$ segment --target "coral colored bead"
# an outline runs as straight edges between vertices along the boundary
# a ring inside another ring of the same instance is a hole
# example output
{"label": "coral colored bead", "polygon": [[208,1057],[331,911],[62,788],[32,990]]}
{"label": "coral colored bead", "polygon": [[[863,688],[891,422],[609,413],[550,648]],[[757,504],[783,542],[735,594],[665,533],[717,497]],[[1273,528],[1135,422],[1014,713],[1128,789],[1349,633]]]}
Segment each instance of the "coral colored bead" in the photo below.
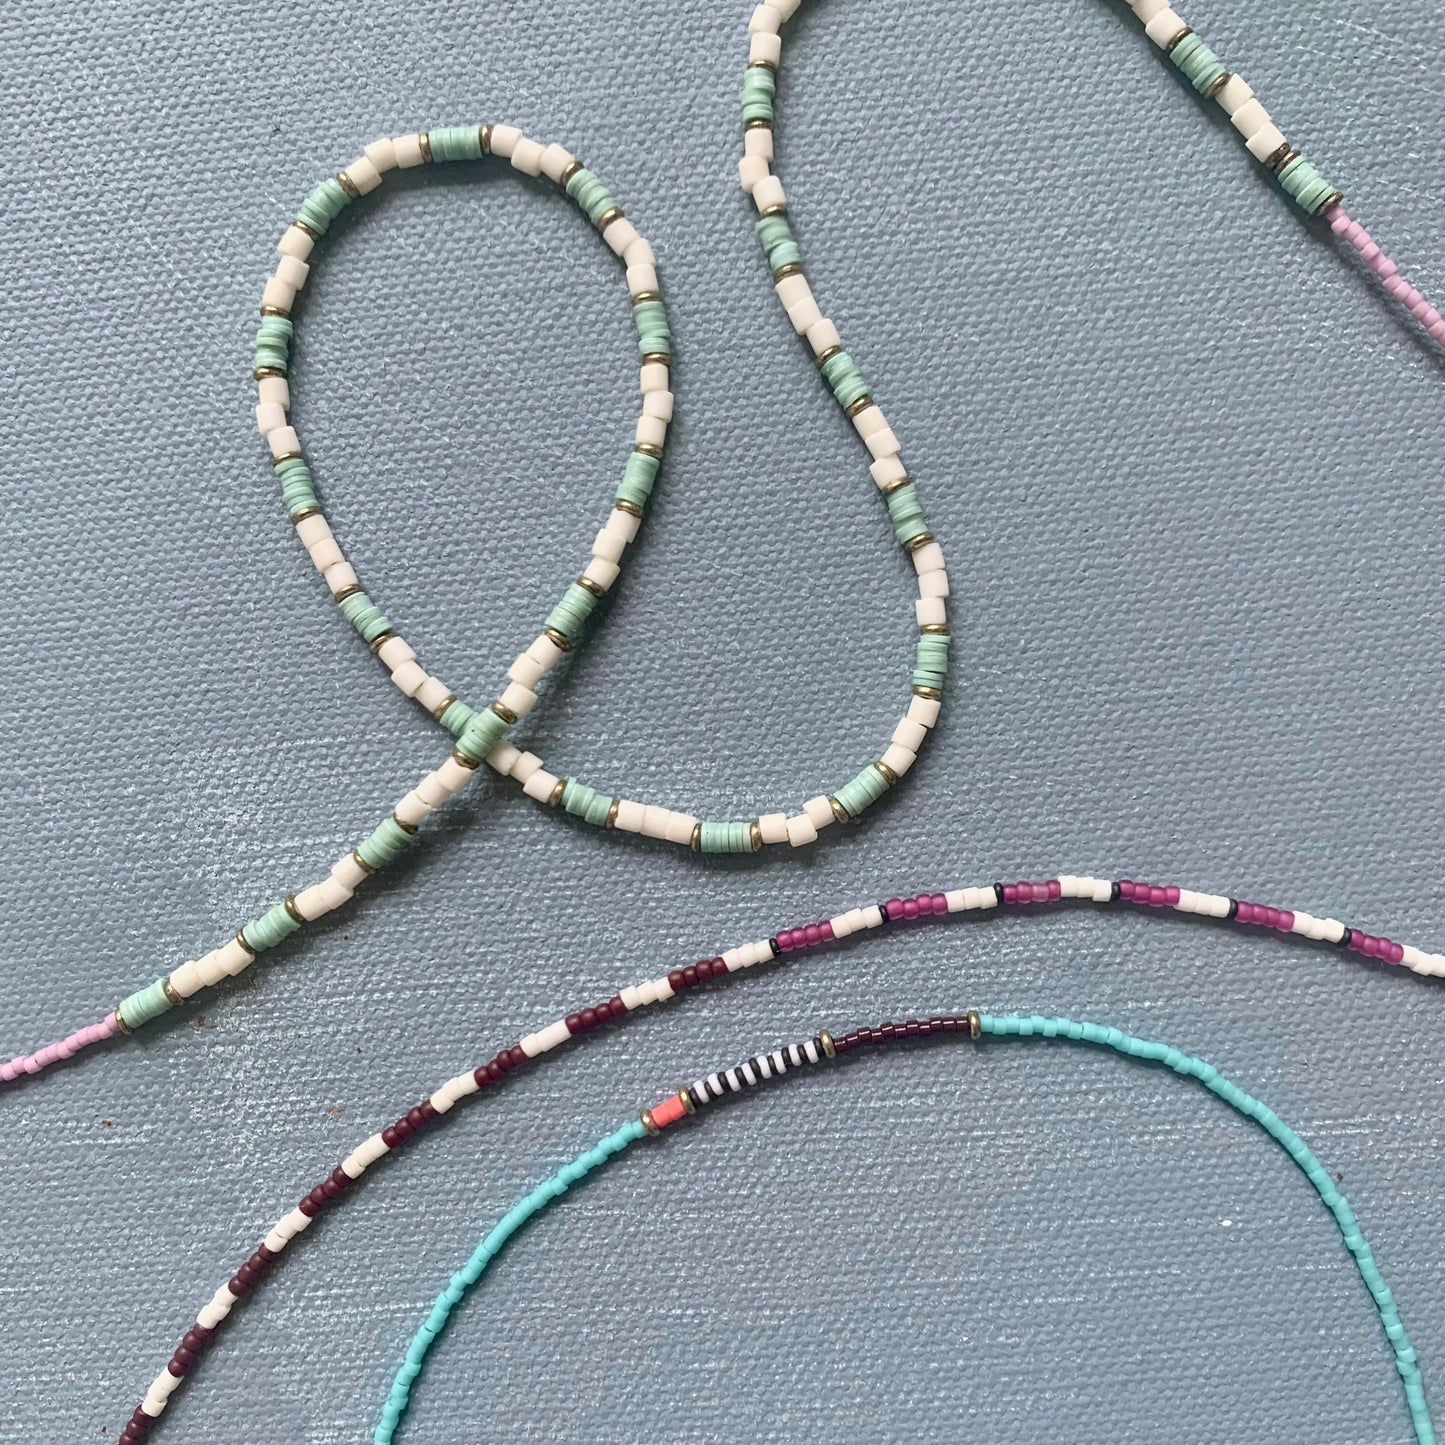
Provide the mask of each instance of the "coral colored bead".
{"label": "coral colored bead", "polygon": [[686,1110],[680,1094],[670,1097],[662,1104],[649,1111],[654,1124],[659,1128],[664,1128],[684,1117]]}

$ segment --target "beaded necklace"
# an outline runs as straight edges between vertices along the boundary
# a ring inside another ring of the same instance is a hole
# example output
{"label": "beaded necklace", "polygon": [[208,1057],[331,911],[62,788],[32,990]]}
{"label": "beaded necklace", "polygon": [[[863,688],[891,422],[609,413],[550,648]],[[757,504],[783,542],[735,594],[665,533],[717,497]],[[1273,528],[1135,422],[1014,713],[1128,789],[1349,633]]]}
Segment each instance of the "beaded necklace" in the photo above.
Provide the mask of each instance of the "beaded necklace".
{"label": "beaded necklace", "polygon": [[[451,756],[403,797],[385,819],[323,877],[244,925],[232,939],[129,996],[100,1022],[0,1067],[0,1082],[30,1074],[153,1019],[224,978],[241,972],[278,941],[349,901],[360,885],[406,849],[426,817],[464,787],[484,761],[538,802],[608,830],[635,833],[707,852],[753,852],[770,845],[808,846],[828,827],[858,817],[908,772],[938,718],[949,661],[946,569],[892,429],[809,286],[773,160],[774,100],[783,26],[801,0],[773,0],[754,9],[742,96],[745,136],[738,176],[758,210],[757,229],[778,298],[869,453],[869,469],[918,578],[917,636],[908,707],[880,757],[834,791],[813,796],[797,810],[713,823],[671,808],[624,799],[548,770],[543,760],[510,741],[511,731],[533,708],[542,677],[586,638],[585,623],[620,574],[658,474],[672,409],[670,337],[654,255],[597,176],[558,145],[542,145],[509,126],[447,127],[378,141],[309,195],[278,246],[280,261],[265,288],[256,350],[257,420],[299,537],[342,612],[403,692],[436,718],[454,740]],[[544,620],[542,632],[509,669],[507,685],[489,706],[474,710],[425,669],[364,588],[331,530],[289,416],[293,305],[308,276],[314,245],[351,201],[377,188],[389,170],[490,156],[563,186],[623,263],[638,334],[642,407],[621,482],[583,570]],[[1445,956],[1372,935],[1329,918],[1171,886],[1063,875],[1043,882],[981,885],[855,908],[823,921],[789,929],[631,987],[542,1028],[448,1083],[388,1128],[368,1139],[289,1213],[205,1308],[121,1434],[123,1445],[143,1439],[223,1320],[298,1235],[369,1167],[458,1104],[581,1033],[740,969],[889,924],[982,909],[1075,900],[1166,909],[1293,933],[1426,975],[1445,976]],[[1218,101],[1252,154],[1309,216],[1323,218],[1435,340],[1445,342],[1445,322],[1343,208],[1341,195],[1284,138],[1247,84],[1223,64],[1163,0],[1129,0],[1149,36],[1203,98]],[[1342,1197],[1316,1179],[1317,1160],[1276,1117],[1197,1060],[1089,1024],[968,1017],[981,1031],[999,1036],[1064,1036],[1147,1057],[1194,1076],[1265,1127],[1306,1170],[1334,1214],[1395,1343],[1417,1437],[1433,1440],[1414,1362],[1388,1296]],[[618,1150],[711,1097],[797,1064],[816,1061],[820,1039],[700,1081],[611,1137]],[[845,1035],[838,1051],[924,1032],[957,1032],[957,1019]]]}

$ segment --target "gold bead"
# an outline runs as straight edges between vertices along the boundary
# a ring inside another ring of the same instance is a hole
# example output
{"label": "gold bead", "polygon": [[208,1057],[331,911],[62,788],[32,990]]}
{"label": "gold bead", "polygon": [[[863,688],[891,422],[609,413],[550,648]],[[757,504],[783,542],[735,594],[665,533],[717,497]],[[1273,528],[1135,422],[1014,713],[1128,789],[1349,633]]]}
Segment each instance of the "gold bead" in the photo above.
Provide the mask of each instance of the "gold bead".
{"label": "gold bead", "polygon": [[642,508],[638,505],[626,499],[617,499],[614,504],[616,509],[624,512],[640,520],[644,515]]}
{"label": "gold bead", "polygon": [[865,393],[849,404],[845,409],[845,413],[851,420],[864,410],[875,405],[870,395]]}
{"label": "gold bead", "polygon": [[967,1015],[970,1034],[970,1038],[977,1040],[981,1035],[982,1031],[980,1014],[975,1010],[970,1010]]}
{"label": "gold bead", "polygon": [[785,201],[771,204],[762,209],[759,214],[760,219],[764,219],[777,216],[786,215],[788,207]]}
{"label": "gold bead", "polygon": [[573,177],[575,177],[580,171],[584,169],[583,163],[575,159],[564,169],[561,178],[561,184],[565,188]]}
{"label": "gold bead", "polygon": [[429,164],[433,162],[433,154],[428,132],[420,132],[418,136],[418,143],[423,161]]}
{"label": "gold bead", "polygon": [[641,1123],[648,1134],[655,1137],[660,1134],[661,1131],[654,1121],[651,1110],[645,1109],[640,1114]]}
{"label": "gold bead", "polygon": [[566,790],[569,779],[559,777],[548,799],[548,806],[555,807],[559,805]]}
{"label": "gold bead", "polygon": [[1191,27],[1184,25],[1171,39],[1164,47],[1164,53],[1168,54],[1174,50],[1185,38],[1194,33]]}
{"label": "gold bead", "polygon": [[646,442],[640,442],[635,444],[634,450],[638,452],[658,460],[662,459],[663,453],[662,448],[654,444]]}
{"label": "gold bead", "polygon": [[474,770],[479,766],[479,762],[470,758],[458,749],[454,749],[451,756],[454,761],[459,765],[469,770]]}
{"label": "gold bead", "polygon": [[596,223],[599,233],[603,233],[616,221],[623,218],[624,214],[620,207],[615,206],[603,213]]}
{"label": "gold bead", "polygon": [[369,644],[369,650],[374,655],[378,654],[381,648],[390,640],[397,635],[393,632],[389,631],[380,635]]}
{"label": "gold bead", "polygon": [[689,1115],[696,1113],[696,1105],[693,1100],[691,1095],[690,1090],[687,1086],[683,1086],[678,1091],[678,1096],[682,1102],[685,1113]]}
{"label": "gold bead", "polygon": [[349,585],[336,592],[333,599],[338,604],[352,596],[360,593],[364,590],[359,583]]}
{"label": "gold bead", "polygon": [[315,241],[319,241],[322,237],[322,233],[302,219],[298,218],[292,222],[292,225],[301,230]]}
{"label": "gold bead", "polygon": [[771,127],[771,121],[760,118],[748,120],[745,125],[745,130],[762,129],[766,129]]}
{"label": "gold bead", "polygon": [[906,486],[910,484],[912,479],[905,474],[897,479],[888,483],[882,490],[885,496],[890,495]]}
{"label": "gold bead", "polygon": [[932,636],[951,636],[947,623],[929,623],[920,625],[920,633]]}
{"label": "gold bead", "polygon": [[345,170],[337,172],[337,180],[347,195],[354,199],[360,198],[361,193],[358,187]]}
{"label": "gold bead", "polygon": [[285,462],[302,458],[302,452],[298,449],[293,449],[277,455],[272,458],[272,462],[273,468],[280,465]]}
{"label": "gold bead", "polygon": [[791,276],[803,274],[804,267],[799,263],[789,263],[775,269],[772,274],[772,279],[775,284]]}
{"label": "gold bead", "polygon": [[284,905],[289,915],[299,924],[303,924],[307,921],[297,908],[296,900],[294,895],[288,895],[284,900]]}
{"label": "gold bead", "polygon": [[1263,161],[1264,166],[1269,170],[1277,174],[1289,160],[1300,155],[1286,140]]}
{"label": "gold bead", "polygon": [[245,938],[243,930],[238,930],[234,936],[235,940],[249,957],[253,960],[257,957],[256,951]]}
{"label": "gold bead", "polygon": [[815,357],[816,364],[821,367],[834,357],[842,352],[842,348],[841,344],[834,344],[826,348]]}
{"label": "gold bead", "polygon": [[832,1034],[827,1030],[821,1030],[819,1036],[819,1040],[822,1046],[825,1056],[831,1059],[836,1057],[836,1047]]}
{"label": "gold bead", "polygon": [[934,541],[934,534],[930,531],[925,530],[906,544],[910,551],[916,551]]}
{"label": "gold bead", "polygon": [[1327,212],[1343,202],[1344,196],[1341,191],[1334,190],[1326,199],[1314,214],[1320,215]]}
{"label": "gold bead", "polygon": [[753,852],[761,851],[762,845],[762,838],[760,822],[755,820],[750,823],[749,830],[750,845]]}
{"label": "gold bead", "polygon": [[353,850],[351,857],[360,868],[365,875],[370,876],[375,874],[377,869],[368,863],[358,851]]}
{"label": "gold bead", "polygon": [[518,720],[518,715],[499,700],[494,700],[490,705],[490,710],[510,726],[515,724]]}
{"label": "gold bead", "polygon": [[272,304],[267,304],[260,307],[260,315],[263,317],[275,317],[290,318],[290,313],[289,308],[280,307]]}
{"label": "gold bead", "polygon": [[940,701],[943,697],[940,689],[924,685],[915,685],[912,689],[913,695],[929,700]]}
{"label": "gold bead", "polygon": [[584,575],[579,575],[575,583],[599,599],[605,596],[605,589],[592,579]]}
{"label": "gold bead", "polygon": [[543,630],[545,636],[564,652],[569,651],[571,646],[570,640],[565,634],[554,628],[550,627]]}
{"label": "gold bead", "polygon": [[270,378],[284,378],[287,373],[282,369],[269,366],[258,366],[253,368],[253,379],[258,380]]}
{"label": "gold bead", "polygon": [[701,830],[702,824],[699,822],[694,824],[690,839],[690,846],[693,852],[698,852],[701,848]]}
{"label": "gold bead", "polygon": [[829,796],[828,801],[836,822],[843,823],[849,822],[849,815],[846,809],[835,796]]}
{"label": "gold bead", "polygon": [[775,63],[769,60],[761,59],[756,60],[750,60],[747,68],[751,69],[755,68],[775,71],[776,67]]}
{"label": "gold bead", "polygon": [[127,1036],[133,1033],[132,1027],[128,1025],[122,1015],[119,1006],[112,1013],[120,1033]]}
{"label": "gold bead", "polygon": [[889,766],[880,760],[871,764],[883,778],[890,788],[898,783],[898,776]]}
{"label": "gold bead", "polygon": [[631,295],[631,302],[634,307],[645,302],[660,300],[660,292],[653,290],[646,290],[635,293]]}
{"label": "gold bead", "polygon": [[640,362],[644,365],[655,364],[670,368],[671,360],[671,355],[667,352],[651,352],[643,355]]}
{"label": "gold bead", "polygon": [[1229,72],[1224,72],[1206,88],[1202,95],[1204,99],[1213,99],[1232,77]]}
{"label": "gold bead", "polygon": [[491,153],[492,124],[488,123],[479,126],[478,138],[480,150],[485,155]]}
{"label": "gold bead", "polygon": [[168,976],[162,983],[163,992],[173,1007],[180,1007],[184,1001],[181,996],[174,988]]}
{"label": "gold bead", "polygon": [[604,827],[608,829],[615,829],[617,817],[620,809],[620,798],[614,798],[611,803],[605,820]]}
{"label": "gold bead", "polygon": [[455,694],[448,694],[433,710],[433,714],[439,721],[449,707],[457,701]]}
{"label": "gold bead", "polygon": [[418,825],[404,821],[393,812],[392,820],[401,830],[411,836],[416,836],[419,830]]}
{"label": "gold bead", "polygon": [[291,515],[290,519],[294,525],[312,516],[321,515],[321,509],[317,506],[304,506]]}

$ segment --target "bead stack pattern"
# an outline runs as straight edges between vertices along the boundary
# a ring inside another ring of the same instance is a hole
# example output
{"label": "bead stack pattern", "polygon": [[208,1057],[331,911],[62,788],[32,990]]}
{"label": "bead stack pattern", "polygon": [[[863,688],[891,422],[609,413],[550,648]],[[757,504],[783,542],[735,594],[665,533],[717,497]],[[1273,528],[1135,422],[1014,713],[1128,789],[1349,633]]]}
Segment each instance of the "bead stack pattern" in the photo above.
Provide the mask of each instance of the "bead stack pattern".
{"label": "bead stack pattern", "polygon": [[802,1043],[758,1056],[678,1091],[599,1142],[521,1200],[484,1239],[463,1268],[451,1280],[412,1339],[397,1373],[373,1436],[374,1445],[391,1445],[411,1401],[411,1392],[426,1357],[456,1307],[496,1259],[503,1246],[520,1227],[565,1193],[582,1176],[612,1162],[644,1135],[656,1135],[697,1111],[698,1104],[784,1077],[792,1069],[867,1047],[949,1036],[975,1040],[1059,1040],[1085,1044],[1168,1069],[1199,1084],[1258,1127],[1289,1156],[1307,1178],[1328,1211],[1375,1306],[1391,1350],[1418,1445],[1437,1445],[1416,1355],[1394,1299],[1349,1202],[1308,1144],[1272,1110],[1202,1060],[1167,1045],[1096,1024],[1057,1017],[996,1016],[971,1012],[963,1016],[943,1016],[860,1028],[835,1039],[825,1031]]}

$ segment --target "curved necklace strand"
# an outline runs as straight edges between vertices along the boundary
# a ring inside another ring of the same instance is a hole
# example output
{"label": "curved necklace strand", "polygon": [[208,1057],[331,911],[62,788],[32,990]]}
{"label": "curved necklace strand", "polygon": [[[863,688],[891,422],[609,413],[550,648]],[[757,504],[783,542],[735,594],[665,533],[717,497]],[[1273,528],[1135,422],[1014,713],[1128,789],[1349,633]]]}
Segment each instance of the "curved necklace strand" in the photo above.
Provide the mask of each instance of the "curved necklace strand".
{"label": "curved necklace strand", "polygon": [[705,1104],[857,1049],[930,1037],[1063,1040],[1087,1044],[1168,1069],[1192,1079],[1262,1129],[1300,1167],[1327,1208],[1375,1306],[1392,1351],[1417,1445],[1437,1445],[1417,1359],[1393,1296],[1347,1199],[1307,1143],[1266,1105],[1244,1091],[1208,1063],[1172,1047],[1092,1023],[1063,1018],[994,1016],[972,1012],[960,1017],[939,1017],[858,1029],[835,1040],[828,1032],[697,1080],[602,1139],[520,1200],[484,1238],[462,1269],[455,1273],[413,1338],[398,1369],[373,1437],[374,1445],[391,1445],[410,1404],[411,1390],[430,1349],[443,1332],[454,1309],[481,1278],[513,1235],[585,1176],[611,1162],[640,1139],[658,1135]]}
{"label": "curved necklace strand", "polygon": [[[542,145],[509,126],[449,127],[375,142],[334,178],[313,189],[279,243],[280,263],[265,287],[255,360],[258,427],[266,438],[288,513],[339,607],[386,667],[395,685],[438,718],[456,740],[452,756],[407,794],[373,832],[318,881],[244,925],[231,940],[132,993],[104,1019],[0,1066],[0,1084],[36,1072],[158,1017],[218,981],[246,970],[263,951],[350,900],[359,885],[405,850],[426,816],[467,785],[481,761],[518,782],[529,796],[606,829],[634,832],[711,852],[749,852],[768,844],[807,845],[832,823],[857,817],[908,771],[938,717],[948,664],[947,579],[942,557],[900,458],[897,437],[813,296],[788,218],[787,198],[772,165],[774,104],[782,27],[801,0],[758,4],[749,21],[749,60],[741,95],[745,132],[739,177],[758,210],[757,229],[780,302],[866,446],[898,540],[909,550],[918,578],[918,636],[911,702],[882,756],[832,794],[818,794],[795,812],[713,824],[669,808],[626,800],[549,771],[541,758],[510,743],[506,734],[532,709],[541,677],[584,636],[583,624],[618,576],[655,481],[672,412],[670,336],[653,254],[599,179],[559,145]],[[542,633],[509,669],[507,687],[489,707],[475,711],[427,672],[362,586],[324,517],[296,432],[288,422],[292,306],[309,273],[311,248],[351,201],[375,189],[389,170],[484,156],[502,156],[525,175],[545,175],[565,189],[624,263],[641,358],[642,414],[614,504],[583,571],[547,616]],[[1342,195],[1288,142],[1255,95],[1163,0],[1129,0],[1147,34],[1204,99],[1218,102],[1252,154],[1308,215],[1322,217],[1431,336],[1445,344],[1445,320],[1342,207]],[[1417,950],[1398,949],[1407,967]]]}

